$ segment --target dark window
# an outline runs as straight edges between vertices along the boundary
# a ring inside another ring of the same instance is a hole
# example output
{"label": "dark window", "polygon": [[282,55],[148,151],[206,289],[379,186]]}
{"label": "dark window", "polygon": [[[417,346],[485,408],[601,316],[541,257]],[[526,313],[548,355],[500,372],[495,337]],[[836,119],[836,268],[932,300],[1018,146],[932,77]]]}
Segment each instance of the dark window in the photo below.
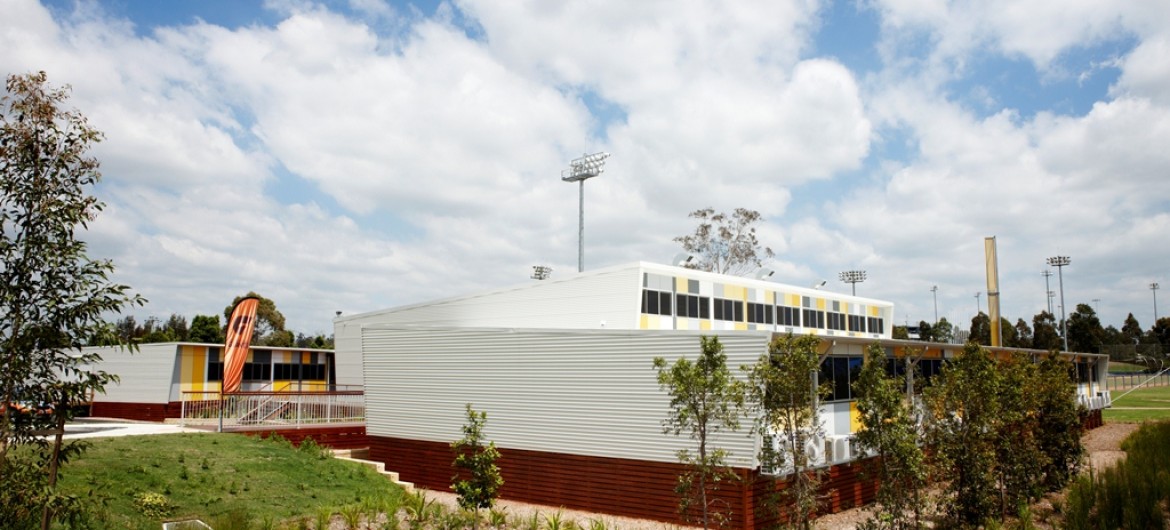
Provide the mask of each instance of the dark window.
{"label": "dark window", "polygon": [[849,325],[849,331],[866,332],[865,321],[864,317],[856,315],[848,315]]}
{"label": "dark window", "polygon": [[867,317],[867,325],[869,333],[884,333],[884,320],[880,318],[874,317]]}
{"label": "dark window", "polygon": [[676,294],[677,316],[695,318],[701,318],[705,319],[710,317],[710,298],[687,294]]}
{"label": "dark window", "polygon": [[253,362],[249,363],[245,363],[242,370],[242,379],[246,381],[271,381],[272,369],[272,365],[267,363],[263,364]]}
{"label": "dark window", "polygon": [[834,312],[829,312],[827,315],[827,329],[838,330],[845,330],[845,314]]}
{"label": "dark window", "polygon": [[823,329],[827,329],[825,323],[825,313],[826,312],[812,309],[804,309],[803,314],[804,328]]}
{"label": "dark window", "polygon": [[863,362],[862,357],[835,357],[831,356],[825,358],[821,366],[819,381],[820,385],[829,385],[831,392],[826,401],[845,401],[853,399],[851,388],[853,382],[858,379]]}
{"label": "dark window", "polygon": [[744,322],[744,306],[743,302],[734,300],[718,298],[713,298],[714,312],[714,319],[727,321]]}
{"label": "dark window", "polygon": [[668,292],[644,289],[642,303],[642,313],[647,314],[672,315],[672,306],[671,293]]}
{"label": "dark window", "polygon": [[752,323],[763,324],[773,324],[775,319],[773,314],[774,306],[766,304],[761,304],[748,302],[747,305],[747,321]]}
{"label": "dark window", "polygon": [[777,306],[776,309],[777,314],[776,319],[777,324],[782,325],[800,327],[800,309],[798,308],[783,306]]}
{"label": "dark window", "polygon": [[217,361],[209,361],[207,369],[207,381],[211,382],[214,381],[222,381],[223,377],[224,363]]}

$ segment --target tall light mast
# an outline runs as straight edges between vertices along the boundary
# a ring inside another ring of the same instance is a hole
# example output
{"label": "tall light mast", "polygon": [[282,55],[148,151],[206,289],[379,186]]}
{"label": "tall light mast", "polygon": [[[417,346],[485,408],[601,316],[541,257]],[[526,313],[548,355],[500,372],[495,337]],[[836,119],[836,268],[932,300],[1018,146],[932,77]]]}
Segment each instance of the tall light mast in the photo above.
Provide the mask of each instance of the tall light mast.
{"label": "tall light mast", "polygon": [[562,180],[566,182],[579,182],[579,247],[578,272],[584,272],[584,217],[583,213],[584,201],[584,186],[585,180],[598,176],[604,172],[605,160],[611,155],[603,151],[589,155],[585,155],[570,162],[570,169],[562,171]]}

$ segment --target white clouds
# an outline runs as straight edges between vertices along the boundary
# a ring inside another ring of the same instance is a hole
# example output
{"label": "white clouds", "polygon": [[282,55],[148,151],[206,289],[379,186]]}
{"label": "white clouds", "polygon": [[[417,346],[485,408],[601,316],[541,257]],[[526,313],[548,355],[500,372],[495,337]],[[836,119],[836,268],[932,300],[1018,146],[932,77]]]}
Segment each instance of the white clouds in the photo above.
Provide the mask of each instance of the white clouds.
{"label": "white clouds", "polygon": [[[526,5],[468,0],[443,7],[432,18],[376,0],[351,0],[347,13],[302,0],[270,2],[282,20],[228,29],[207,22],[135,32],[128,21],[89,11],[56,21],[31,0],[5,0],[5,20],[0,22],[0,70],[46,69],[54,83],[75,85],[74,103],[108,136],[97,152],[107,178],[100,191],[111,206],[92,231],[93,248],[119,265],[119,278],[152,299],[147,315],[216,313],[233,297],[253,289],[277,301],[298,331],[327,331],[333,310],[360,311],[526,281],[532,264],[551,264],[560,275],[576,269],[577,190],[558,179],[560,169],[583,151],[611,151],[608,173],[586,184],[586,263],[590,268],[639,259],[663,262],[677,249],[671,238],[694,228],[685,213],[702,207],[759,209],[770,217],[761,239],[780,253],[775,268],[799,286],[855,266],[871,272],[860,292],[893,300],[919,320],[933,284],[940,284],[940,307],[960,308],[949,319],[965,325],[982,278],[982,236],[1000,235],[1001,262],[1007,314],[1027,317],[1044,301],[1027,295],[1048,252],[1072,253],[1079,274],[1105,274],[1111,257],[1127,256],[1131,276],[1163,274],[1170,257],[1156,238],[1167,225],[1164,140],[1170,132],[1170,44],[1155,20],[1166,9],[1140,2],[918,2],[895,0],[876,3],[888,41],[885,69],[860,83],[846,66],[810,55],[821,5],[799,0],[754,5],[704,1]],[[1026,114],[997,107],[1006,96],[989,83],[974,88],[991,112],[976,115],[940,86],[967,75],[963,64],[977,53],[1027,58],[1043,72],[1070,49],[1118,37],[1137,39],[1133,52],[1117,61],[1121,74],[1110,95],[1084,115]],[[335,200],[277,200],[281,186],[296,186]],[[590,113],[595,100],[615,116]],[[602,122],[604,137],[589,135]]]}

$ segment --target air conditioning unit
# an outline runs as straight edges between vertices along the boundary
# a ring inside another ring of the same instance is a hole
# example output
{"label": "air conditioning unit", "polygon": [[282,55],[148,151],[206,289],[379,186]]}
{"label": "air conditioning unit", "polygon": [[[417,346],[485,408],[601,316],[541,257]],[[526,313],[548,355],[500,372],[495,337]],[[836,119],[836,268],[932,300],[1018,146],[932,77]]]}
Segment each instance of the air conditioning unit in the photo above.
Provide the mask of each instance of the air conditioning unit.
{"label": "air conditioning unit", "polygon": [[829,462],[835,464],[847,462],[852,460],[852,450],[849,436],[845,435],[832,435],[828,437],[827,443],[829,447],[829,453],[828,458]]}

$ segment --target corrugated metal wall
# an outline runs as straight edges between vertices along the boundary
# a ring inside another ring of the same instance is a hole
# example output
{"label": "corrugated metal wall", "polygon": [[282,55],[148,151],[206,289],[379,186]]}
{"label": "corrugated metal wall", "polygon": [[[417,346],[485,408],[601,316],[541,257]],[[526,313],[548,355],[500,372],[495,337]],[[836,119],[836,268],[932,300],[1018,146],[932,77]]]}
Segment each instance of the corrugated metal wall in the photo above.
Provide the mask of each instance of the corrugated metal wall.
{"label": "corrugated metal wall", "polygon": [[135,354],[119,348],[109,347],[85,348],[86,353],[99,353],[103,360],[95,368],[119,376],[120,382],[107,385],[105,394],[99,394],[94,397],[94,402],[155,403],[169,403],[171,396],[172,384],[177,373],[178,344],[174,343],[143,344]]}
{"label": "corrugated metal wall", "polygon": [[[676,463],[676,450],[694,445],[686,437],[663,435],[660,426],[669,409],[669,397],[658,386],[651,359],[660,355],[672,361],[682,355],[698,357],[700,332],[688,332],[398,328],[367,326],[363,333],[364,368],[366,376],[367,429],[369,435],[442,442],[460,439],[467,403],[488,414],[487,434],[498,446],[517,449]],[[766,349],[770,334],[765,332],[738,332],[733,336],[721,337],[730,368],[738,375],[740,365],[753,363]],[[754,467],[754,443],[745,422],[742,432],[722,434],[715,443],[732,452],[732,466]]]}

